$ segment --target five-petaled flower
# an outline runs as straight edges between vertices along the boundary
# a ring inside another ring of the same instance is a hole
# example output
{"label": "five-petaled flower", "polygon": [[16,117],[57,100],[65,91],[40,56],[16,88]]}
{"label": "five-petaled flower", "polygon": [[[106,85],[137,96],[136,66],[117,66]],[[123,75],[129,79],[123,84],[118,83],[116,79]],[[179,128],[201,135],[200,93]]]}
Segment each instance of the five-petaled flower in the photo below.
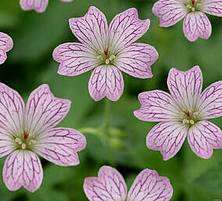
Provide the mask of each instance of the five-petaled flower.
{"label": "five-petaled flower", "polygon": [[38,155],[60,166],[70,166],[79,164],[78,152],[85,148],[86,142],[85,137],[76,130],[69,128],[55,127],[67,114],[69,110],[71,102],[69,100],[61,99],[54,97],[47,85],[42,85],[32,92],[28,100],[26,105],[18,93],[4,84],[0,83],[0,157],[7,156],[3,169],[3,180],[9,190],[14,191],[22,187],[32,192],[36,191],[41,185],[43,177],[43,171]]}
{"label": "five-petaled flower", "polygon": [[7,58],[7,57],[6,53],[10,50],[12,49],[13,45],[13,41],[11,37],[6,34],[2,32],[0,32],[0,65],[4,63]]}
{"label": "five-petaled flower", "polygon": [[169,201],[173,194],[173,189],[168,178],[159,176],[157,172],[153,170],[146,169],[139,173],[139,174],[134,181],[128,193],[127,191],[127,187],[123,177],[117,170],[108,166],[104,166],[99,169],[98,177],[89,177],[85,179],[84,184],[84,190],[87,197],[90,201],[139,201],[143,200],[148,201]]}
{"label": "five-petaled flower", "polygon": [[213,149],[218,149],[222,148],[222,130],[208,120],[210,119],[220,117],[222,116],[222,80],[212,84],[202,92],[202,73],[199,67],[197,66],[186,72],[182,72],[172,68],[169,73],[167,82],[170,94],[159,90],[150,91],[139,94],[139,100],[141,104],[141,108],[133,113],[137,118],[144,121],[155,122],[161,122],[154,127],[153,127],[147,136],[147,147],[153,150],[159,150],[163,156],[164,160],[167,160],[174,156],[180,149],[185,140],[188,136],[188,141],[191,148],[199,157],[206,159],[210,158],[213,153]]}
{"label": "five-petaled flower", "polygon": [[[48,1],[50,0],[20,0],[20,5],[23,10],[27,11],[31,10],[35,10],[36,12],[41,13],[45,11],[48,5]],[[60,1],[66,2],[70,2],[73,0],[62,0]]]}
{"label": "five-petaled flower", "polygon": [[221,17],[222,15],[222,0],[159,0],[154,4],[153,9],[153,14],[160,18],[160,26],[164,27],[168,27],[173,25],[184,18],[183,26],[183,30],[186,37],[189,41],[195,41],[199,38],[207,39],[210,37],[212,30],[211,24],[208,18],[205,13]]}
{"label": "five-petaled flower", "polygon": [[93,70],[88,85],[90,95],[96,102],[106,97],[113,101],[117,101],[123,93],[124,84],[121,71],[122,71],[132,76],[145,79],[146,78],[152,78],[151,65],[158,59],[158,53],[152,46],[142,43],[134,43],[138,39],[148,30],[150,22],[149,20],[140,20],[136,9],[134,8],[129,9],[117,15],[112,21],[108,27],[108,24],[105,15],[95,7],[91,6],[85,16],[77,18],[70,19],[69,22],[70,27],[74,35],[78,38],[81,43],[66,43],[62,44],[55,49],[53,53],[53,56],[56,61],[60,63],[58,73],[67,76],[76,76],[88,71]]}

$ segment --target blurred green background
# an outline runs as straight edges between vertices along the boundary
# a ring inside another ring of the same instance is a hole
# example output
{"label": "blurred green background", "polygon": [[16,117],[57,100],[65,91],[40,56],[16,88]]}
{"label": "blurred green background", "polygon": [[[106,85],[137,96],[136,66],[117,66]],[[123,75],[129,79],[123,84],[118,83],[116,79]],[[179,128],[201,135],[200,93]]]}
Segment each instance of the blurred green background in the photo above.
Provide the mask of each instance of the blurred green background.
{"label": "blurred green background", "polygon": [[[0,179],[0,201],[87,201],[82,188],[84,178],[88,176],[94,176],[102,165],[110,165],[116,167],[124,176],[129,187],[137,174],[144,168],[156,169],[162,175],[169,177],[174,189],[173,201],[211,201],[222,200],[222,150],[215,151],[213,157],[209,160],[203,160],[194,155],[186,143],[176,157],[166,162],[162,160],[160,153],[148,150],[145,145],[145,140],[147,133],[154,124],[139,121],[133,116],[132,112],[139,107],[137,96],[140,92],[153,89],[161,89],[166,90],[166,80],[168,72],[171,67],[176,67],[181,70],[186,70],[197,64],[201,66],[204,78],[204,86],[222,79],[222,18],[210,17],[213,27],[213,34],[208,41],[200,40],[194,43],[188,42],[182,34],[182,22],[171,28],[160,28],[156,17],[152,15],[151,11],[154,0],[75,0],[71,3],[62,3],[58,0],[50,0],[46,13],[38,14],[34,12],[25,12],[20,9],[18,0],[0,0],[0,31],[7,33],[14,39],[14,48],[9,53],[8,61],[0,67],[0,81],[19,91],[26,99],[30,92],[43,82],[49,84],[55,96],[72,99],[72,109],[65,120],[60,125],[80,129],[87,127],[99,127],[104,120],[104,101],[94,102],[89,96],[87,85],[90,73],[75,77],[64,77],[56,74],[58,65],[52,58],[52,52],[55,47],[62,43],[70,41],[76,41],[68,26],[68,19],[72,17],[83,16],[90,5],[94,5],[105,13],[109,21],[118,13],[131,7],[136,7],[139,11],[140,17],[151,19],[151,28],[139,41],[148,43],[156,47],[160,55],[158,62],[153,65],[154,78],[149,80],[142,80],[125,75],[125,89],[124,94],[118,102],[112,103],[109,124],[110,128],[115,128],[115,132],[109,133],[109,140],[104,141],[92,133],[85,133],[88,143],[87,148],[80,153],[81,164],[76,167],[58,167],[43,160],[44,174],[43,184],[39,190],[32,194],[26,191],[9,192]],[[222,120],[218,119],[214,122],[222,128]],[[4,159],[1,159],[0,165],[1,170]]]}

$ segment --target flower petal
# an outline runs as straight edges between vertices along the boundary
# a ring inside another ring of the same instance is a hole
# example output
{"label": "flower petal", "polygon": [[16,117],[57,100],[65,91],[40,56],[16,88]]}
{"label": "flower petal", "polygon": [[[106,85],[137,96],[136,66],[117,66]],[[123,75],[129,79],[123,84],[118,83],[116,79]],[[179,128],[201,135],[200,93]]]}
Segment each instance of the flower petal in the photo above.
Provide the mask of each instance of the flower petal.
{"label": "flower petal", "polygon": [[144,92],[139,94],[138,98],[141,104],[141,108],[140,109],[135,111],[134,114],[137,118],[143,121],[158,122],[164,121],[168,121],[173,119],[177,119],[177,114],[178,112],[177,107],[174,102],[171,96],[167,93],[163,91],[158,90],[154,90],[152,91]]}
{"label": "flower petal", "polygon": [[204,0],[203,3],[202,7],[202,11],[211,15],[213,15],[221,17],[222,15],[222,0]]}
{"label": "flower petal", "polygon": [[148,148],[152,150],[159,151],[160,151],[162,155],[164,160],[167,160],[171,158],[177,154],[177,153],[181,148],[187,135],[188,129],[182,124],[175,122],[163,122],[165,123],[160,123],[153,127],[147,136],[146,143]]}
{"label": "flower petal", "polygon": [[13,41],[11,37],[6,34],[2,32],[0,32],[0,64],[3,64],[7,58],[6,52],[7,52],[12,49],[13,45]]}
{"label": "flower petal", "polygon": [[212,84],[204,90],[200,98],[198,110],[200,113],[202,119],[210,119],[220,117],[222,116],[222,82],[220,81]]}
{"label": "flower petal", "polygon": [[96,101],[98,101],[106,97],[112,101],[116,101],[119,99],[123,92],[124,87],[124,83],[123,78],[121,73],[116,67],[112,66],[104,65],[105,66],[100,66],[94,69],[90,78],[88,88],[89,88],[89,92],[92,98]]}
{"label": "flower petal", "polygon": [[24,103],[22,97],[14,90],[2,83],[0,83],[0,132],[6,134],[4,135],[12,136],[14,135],[22,132],[23,121],[24,111]]}
{"label": "flower petal", "polygon": [[8,156],[4,164],[3,171],[3,178],[4,182],[9,190],[11,191],[15,191],[22,187],[23,187],[29,191],[32,192],[36,191],[41,185],[43,177],[43,172],[41,164],[39,159],[37,155],[30,151],[25,151],[17,150]]}
{"label": "flower petal", "polygon": [[120,70],[132,76],[140,78],[151,78],[153,75],[151,71],[151,66],[155,63],[158,58],[158,54],[155,48],[147,44],[137,43],[135,43],[126,48],[123,49],[117,56],[117,60],[115,64]]}
{"label": "flower petal", "polygon": [[84,184],[84,191],[87,197],[90,201],[124,201],[126,200],[127,192],[127,187],[125,183],[124,179],[120,173],[115,169],[111,167],[107,166],[104,166],[100,168],[98,175],[98,177],[89,177],[85,179]]}
{"label": "flower petal", "polygon": [[45,132],[49,129],[52,128],[58,124],[67,114],[70,108],[71,102],[68,100],[54,97],[48,86],[48,85],[43,84],[33,91],[30,96],[27,102],[26,109],[26,131],[31,135],[39,135],[43,132]]}
{"label": "flower petal", "polygon": [[131,8],[115,16],[111,23],[109,27],[109,45],[111,49],[112,52],[116,53],[123,49],[124,48],[129,46],[143,35],[144,35],[149,28],[150,23],[149,19],[144,20],[140,20],[138,17],[138,13],[136,9],[135,8]]}
{"label": "flower petal", "polygon": [[159,176],[157,172],[153,170],[145,169],[137,176],[130,189],[127,197],[127,201],[169,201],[173,194],[173,189],[168,178]]}
{"label": "flower petal", "polygon": [[192,150],[196,154],[200,157],[205,159],[209,159],[212,155],[213,153],[213,149],[215,149],[222,148],[222,133],[221,129],[214,124],[208,121],[200,121],[194,126],[189,129],[188,136],[188,141]]}
{"label": "flower petal", "polygon": [[73,18],[69,20],[70,27],[73,33],[79,40],[80,41],[87,46],[88,46],[97,51],[99,50],[103,50],[108,47],[107,46],[107,34],[108,26],[107,21],[105,16],[100,10],[93,6],[91,6],[85,16],[77,18]]}
{"label": "flower petal", "polygon": [[192,12],[188,14],[187,15],[184,20],[183,26],[183,30],[186,37],[189,41],[193,42],[197,40],[199,38],[206,39],[206,40],[211,36],[212,30],[211,24],[208,18],[205,13],[201,12],[197,11],[199,12]]}
{"label": "flower petal", "polygon": [[37,144],[35,144],[34,149],[36,153],[37,153],[44,158],[58,165],[65,166],[79,165],[79,160],[77,152],[78,152],[84,149],[86,145],[86,140],[84,136],[76,130],[68,128],[54,128],[39,136]]}
{"label": "flower petal", "polygon": [[79,43],[65,43],[60,45],[54,50],[53,55],[54,60],[55,60],[60,63],[58,73],[62,75],[71,76],[76,76],[93,69],[93,68],[97,66],[97,63],[96,56],[93,51],[93,50]]}
{"label": "flower petal", "polygon": [[158,0],[154,5],[152,10],[154,15],[160,18],[160,26],[163,27],[167,27],[171,26],[175,24],[181,20],[186,16],[187,12],[187,10],[184,4],[183,0]]}
{"label": "flower petal", "polygon": [[35,10],[37,12],[41,13],[45,11],[48,5],[48,0],[20,0],[20,5],[23,10],[27,11],[31,10]]}
{"label": "flower petal", "polygon": [[185,72],[180,71],[174,68],[170,70],[167,81],[168,87],[170,92],[172,96],[178,103],[183,109],[192,108],[197,104],[197,101],[202,90],[202,81],[203,83],[202,73],[199,67],[200,66],[196,66],[191,69]]}

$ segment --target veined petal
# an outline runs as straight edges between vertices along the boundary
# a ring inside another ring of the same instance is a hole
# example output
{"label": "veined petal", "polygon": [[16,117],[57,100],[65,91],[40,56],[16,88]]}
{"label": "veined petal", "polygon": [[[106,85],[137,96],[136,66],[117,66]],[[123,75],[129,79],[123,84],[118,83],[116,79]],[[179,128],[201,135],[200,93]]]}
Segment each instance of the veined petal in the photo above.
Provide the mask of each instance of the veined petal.
{"label": "veined petal", "polygon": [[190,145],[191,148],[195,154],[202,158],[207,159],[211,157],[213,153],[213,149],[217,149],[222,148],[222,133],[221,129],[214,124],[208,121],[201,121],[189,129],[188,136],[188,141]]}
{"label": "veined petal", "polygon": [[31,135],[39,135],[43,132],[45,132],[49,129],[52,128],[58,124],[67,114],[70,108],[71,102],[68,100],[54,97],[48,86],[48,85],[43,84],[33,91],[29,97],[26,107],[26,122],[25,120],[26,126],[26,131]]}
{"label": "veined petal", "polygon": [[212,84],[204,90],[200,98],[198,109],[203,120],[204,119],[210,119],[220,117],[222,116],[222,82],[220,81]]}
{"label": "veined petal", "polygon": [[27,11],[31,10],[35,10],[37,12],[41,13],[45,11],[48,5],[48,0],[20,0],[20,5],[23,10]]}
{"label": "veined petal", "polygon": [[213,15],[221,17],[222,15],[222,0],[205,0],[201,3],[203,4],[202,7],[202,11],[211,15]]}
{"label": "veined petal", "polygon": [[73,18],[69,20],[70,27],[73,33],[79,40],[80,41],[87,46],[88,46],[97,51],[101,50],[101,51],[107,48],[107,36],[108,26],[107,21],[105,16],[100,10],[93,6],[91,6],[85,16],[77,18]]}
{"label": "veined petal", "polygon": [[152,10],[154,15],[160,18],[160,26],[163,27],[167,27],[171,26],[175,24],[181,20],[185,17],[188,11],[187,10],[184,3],[184,0],[158,0],[154,5]]}
{"label": "veined petal", "polygon": [[178,113],[177,107],[172,98],[169,94],[163,91],[158,90],[154,90],[152,91],[144,92],[139,94],[138,98],[141,104],[141,108],[135,111],[134,114],[137,118],[143,121],[159,122],[172,120],[174,119],[178,119],[179,114]]}
{"label": "veined petal", "polygon": [[84,191],[87,197],[90,201],[124,201],[126,200],[127,192],[127,187],[125,183],[124,179],[120,173],[115,169],[111,167],[107,166],[104,166],[100,168],[98,175],[98,177],[89,177],[85,179],[84,184]]}
{"label": "veined petal", "polygon": [[168,87],[170,92],[172,96],[178,103],[182,108],[183,109],[187,109],[194,108],[196,105],[199,98],[200,93],[201,94],[203,78],[202,77],[202,73],[199,67],[200,66],[194,66],[193,68],[185,72],[180,71],[174,68],[170,70],[167,81]]}
{"label": "veined petal", "polygon": [[147,30],[149,29],[150,21],[149,19],[145,20],[140,20],[138,17],[138,13],[136,9],[135,8],[131,8],[115,16],[111,23],[109,27],[109,45],[111,49],[112,52],[116,53],[123,49],[124,48],[130,45],[146,33]]}
{"label": "veined petal", "polygon": [[11,37],[6,34],[2,32],[0,32],[0,64],[3,64],[7,58],[7,57],[6,53],[10,50],[12,49],[13,45],[13,41]]}
{"label": "veined petal", "polygon": [[116,101],[119,99],[123,92],[124,87],[124,83],[123,78],[121,73],[116,67],[112,66],[104,65],[105,66],[100,66],[94,69],[90,78],[88,86],[91,97],[96,101],[98,101],[106,97],[112,101]]}
{"label": "veined petal", "polygon": [[164,123],[160,123],[153,127],[147,136],[146,143],[148,148],[152,150],[159,151],[160,151],[162,155],[164,160],[167,160],[171,158],[177,154],[177,153],[181,148],[187,135],[188,129],[187,127],[180,123],[174,122],[162,122]]}
{"label": "veined petal", "polygon": [[185,20],[184,18],[183,29],[184,33],[187,39],[192,42],[196,41],[199,38],[205,39],[206,40],[211,36],[212,30],[211,24],[208,18],[205,13],[199,11],[197,12],[192,12],[186,15]]}
{"label": "veined petal", "polygon": [[65,166],[79,165],[79,160],[77,152],[78,152],[84,149],[86,145],[86,140],[84,136],[76,130],[68,128],[54,128],[52,129],[47,131],[47,133],[44,133],[40,135],[34,147],[35,152],[44,158],[58,165]]}
{"label": "veined petal", "polygon": [[85,45],[78,43],[65,43],[60,45],[54,50],[53,55],[54,60],[55,60],[60,63],[58,73],[62,75],[71,76],[76,76],[88,71],[91,70],[97,66],[97,61],[96,56],[92,49],[85,46]]}
{"label": "veined petal", "polygon": [[157,172],[153,170],[145,169],[137,176],[129,191],[127,198],[127,201],[169,201],[173,194],[173,189],[168,178],[159,176]]}
{"label": "veined petal", "polygon": [[22,97],[14,90],[2,83],[0,83],[0,132],[4,135],[12,136],[16,134],[20,134],[22,132],[24,116],[24,103]]}
{"label": "veined petal", "polygon": [[23,187],[29,191],[32,192],[36,191],[40,186],[42,182],[43,176],[43,172],[41,164],[39,159],[37,155],[34,153],[30,151],[25,151],[17,150],[8,156],[4,164],[3,171],[3,178],[4,182],[9,190],[11,191],[15,191],[22,187]]}
{"label": "veined petal", "polygon": [[132,76],[140,78],[151,78],[153,75],[151,70],[151,66],[155,63],[158,58],[158,54],[155,48],[147,44],[138,43],[134,43],[128,47],[124,48],[117,56],[116,66],[122,71]]}

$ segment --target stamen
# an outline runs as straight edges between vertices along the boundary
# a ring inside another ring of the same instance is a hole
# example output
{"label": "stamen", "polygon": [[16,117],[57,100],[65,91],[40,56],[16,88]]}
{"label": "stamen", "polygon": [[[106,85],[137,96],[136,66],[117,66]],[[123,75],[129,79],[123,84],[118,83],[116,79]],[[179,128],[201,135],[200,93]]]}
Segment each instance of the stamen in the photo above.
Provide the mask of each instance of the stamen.
{"label": "stamen", "polygon": [[28,144],[29,145],[35,144],[36,142],[36,140],[31,139]]}
{"label": "stamen", "polygon": [[24,151],[25,150],[27,146],[26,145],[25,143],[22,143],[21,147]]}
{"label": "stamen", "polygon": [[15,138],[15,142],[20,145],[22,144],[22,140],[19,138]]}
{"label": "stamen", "polygon": [[110,62],[111,61],[115,60],[116,56],[115,55],[111,55],[109,58]]}
{"label": "stamen", "polygon": [[106,63],[108,65],[110,62],[109,58],[108,60],[107,58],[105,61],[105,65]]}
{"label": "stamen", "polygon": [[185,119],[183,119],[183,124],[189,124],[189,120]]}
{"label": "stamen", "polygon": [[192,126],[193,125],[195,124],[194,120],[190,120],[189,122]]}

